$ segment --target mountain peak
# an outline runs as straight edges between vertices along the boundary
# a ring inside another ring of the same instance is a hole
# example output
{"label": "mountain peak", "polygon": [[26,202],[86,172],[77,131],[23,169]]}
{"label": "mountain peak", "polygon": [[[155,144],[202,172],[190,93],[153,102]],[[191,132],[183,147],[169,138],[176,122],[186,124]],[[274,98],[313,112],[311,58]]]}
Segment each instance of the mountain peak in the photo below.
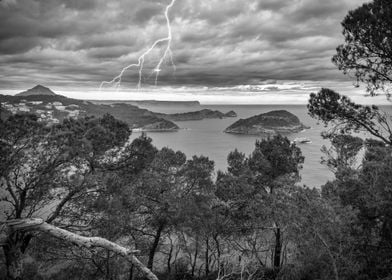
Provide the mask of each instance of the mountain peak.
{"label": "mountain peak", "polygon": [[50,89],[40,84],[37,85],[31,89],[43,89],[47,90]]}
{"label": "mountain peak", "polygon": [[23,92],[17,94],[17,96],[23,96],[40,95],[54,96],[58,95],[53,92],[53,91],[46,87],[41,85],[36,85],[36,86]]}

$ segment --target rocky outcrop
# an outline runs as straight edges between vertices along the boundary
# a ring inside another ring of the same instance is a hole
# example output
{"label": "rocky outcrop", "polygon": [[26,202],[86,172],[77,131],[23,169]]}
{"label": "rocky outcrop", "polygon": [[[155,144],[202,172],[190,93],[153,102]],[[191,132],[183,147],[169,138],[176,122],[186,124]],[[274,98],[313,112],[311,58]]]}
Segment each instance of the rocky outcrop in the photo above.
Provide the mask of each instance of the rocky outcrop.
{"label": "rocky outcrop", "polygon": [[244,134],[253,135],[265,135],[282,134],[293,133],[298,132],[304,129],[309,128],[301,123],[297,116],[287,111],[283,110],[278,110],[258,115],[245,119],[241,119],[231,125],[227,128],[225,130],[226,133]]}

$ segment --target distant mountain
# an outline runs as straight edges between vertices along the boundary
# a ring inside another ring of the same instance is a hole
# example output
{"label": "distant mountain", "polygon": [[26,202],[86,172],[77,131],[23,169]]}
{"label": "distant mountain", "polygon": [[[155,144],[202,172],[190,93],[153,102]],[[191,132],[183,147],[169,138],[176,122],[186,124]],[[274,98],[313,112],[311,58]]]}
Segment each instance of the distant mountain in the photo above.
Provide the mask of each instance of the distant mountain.
{"label": "distant mountain", "polygon": [[191,106],[189,107],[196,106],[200,106],[200,103],[197,101],[168,101],[150,100],[142,100],[138,101],[131,101],[130,103],[137,106]]}
{"label": "distant mountain", "polygon": [[283,110],[275,110],[277,111],[272,111],[245,119],[241,119],[234,123],[225,130],[225,132],[230,133],[240,134],[259,135],[271,135],[279,133],[285,134],[298,132],[304,129],[309,128],[301,123],[298,117],[291,113],[287,111]]}
{"label": "distant mountain", "polygon": [[175,107],[178,106],[189,107],[193,107],[200,106],[200,105],[199,101],[171,101],[151,100],[89,100],[92,102],[96,104],[107,104],[120,103],[124,103],[142,107],[155,106]]}
{"label": "distant mountain", "polygon": [[40,95],[50,96],[54,96],[58,95],[56,94],[51,90],[48,88],[41,85],[38,85],[34,87],[30,89],[29,89],[26,91],[16,94],[16,96],[23,96]]}

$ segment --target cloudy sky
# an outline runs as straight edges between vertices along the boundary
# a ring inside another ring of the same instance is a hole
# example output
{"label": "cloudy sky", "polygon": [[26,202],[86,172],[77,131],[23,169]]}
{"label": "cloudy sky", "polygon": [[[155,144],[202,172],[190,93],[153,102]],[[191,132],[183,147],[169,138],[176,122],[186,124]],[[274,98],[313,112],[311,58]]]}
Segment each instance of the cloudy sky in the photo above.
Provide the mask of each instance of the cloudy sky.
{"label": "cloudy sky", "polygon": [[107,85],[99,92],[101,81],[111,81],[129,64],[138,63],[138,58],[158,40],[169,36],[164,11],[171,0],[0,0],[0,90],[12,93],[39,84],[43,84],[69,96],[82,98],[129,99],[196,99],[213,102],[224,96],[229,96],[231,101],[246,98],[252,102],[266,98],[270,100],[280,100],[278,96],[285,96],[284,100],[304,101],[304,94],[324,86],[359,96],[364,93],[359,89],[354,89],[350,78],[343,76],[330,61],[336,47],[343,42],[340,23],[348,11],[360,6],[363,0],[176,0],[169,12],[172,31],[171,49],[173,66],[170,59],[166,59],[160,68],[158,86],[154,85],[155,69],[167,46],[167,41],[163,42],[146,55],[142,78],[142,90],[136,90],[139,74],[139,68],[133,67],[124,72],[120,89]]}

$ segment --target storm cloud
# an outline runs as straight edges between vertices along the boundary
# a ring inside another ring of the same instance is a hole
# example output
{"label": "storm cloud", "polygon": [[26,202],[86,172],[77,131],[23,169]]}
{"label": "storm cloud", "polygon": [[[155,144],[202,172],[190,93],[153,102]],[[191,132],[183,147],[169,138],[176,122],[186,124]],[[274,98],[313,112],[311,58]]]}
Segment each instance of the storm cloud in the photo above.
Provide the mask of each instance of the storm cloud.
{"label": "storm cloud", "polygon": [[[340,23],[348,12],[362,4],[357,0],[209,0],[178,0],[170,12],[173,36],[172,49],[176,70],[169,64],[163,66],[159,81],[159,85],[190,86],[230,86],[260,83],[269,80],[288,80],[341,81],[346,79],[331,62],[336,46],[343,42]],[[50,86],[95,88],[101,81],[110,80],[120,72],[123,67],[136,62],[141,53],[150,47],[156,39],[168,36],[164,14],[168,0],[1,0],[0,5],[0,88],[21,88],[40,83]],[[143,83],[153,85],[154,79],[149,77],[165,47],[161,45],[147,57]],[[137,82],[138,74],[137,69],[131,69],[124,75],[123,87],[134,87]]]}

